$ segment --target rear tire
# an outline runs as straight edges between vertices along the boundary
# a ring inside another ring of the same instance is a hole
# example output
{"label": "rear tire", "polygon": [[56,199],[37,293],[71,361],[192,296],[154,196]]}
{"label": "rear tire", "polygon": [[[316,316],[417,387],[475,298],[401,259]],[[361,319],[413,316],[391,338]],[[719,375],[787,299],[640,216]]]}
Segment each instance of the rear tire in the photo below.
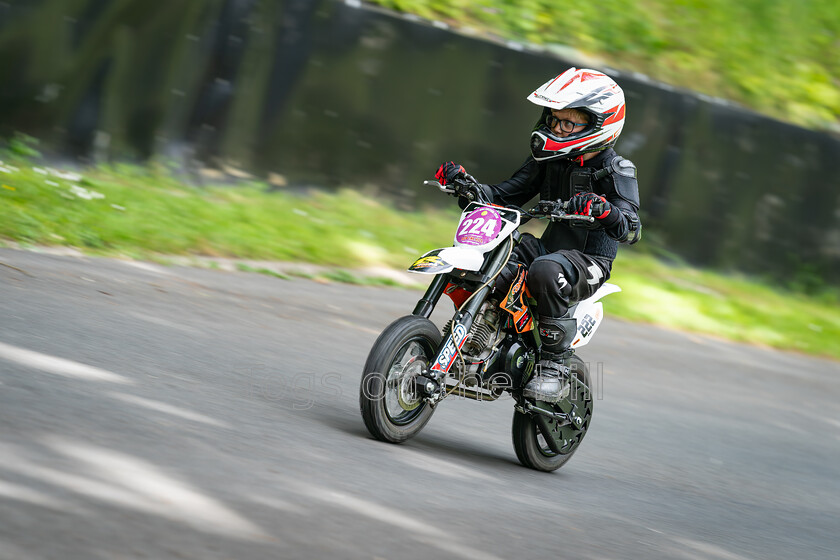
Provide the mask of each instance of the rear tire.
{"label": "rear tire", "polygon": [[396,320],[382,332],[372,347],[364,368],[360,388],[360,410],[366,427],[376,439],[393,443],[400,443],[418,434],[431,417],[433,410],[416,392],[413,381],[423,370],[428,370],[442,339],[439,329],[427,318],[411,315]]}
{"label": "rear tire", "polygon": [[572,457],[585,435],[591,421],[593,406],[593,402],[589,372],[582,360],[576,355],[571,357],[570,364],[573,378],[572,391],[569,397],[583,419],[583,423],[580,429],[570,424],[561,428],[563,439],[561,453],[557,453],[550,448],[544,439],[550,436],[542,433],[540,425],[531,414],[514,411],[512,426],[512,436],[514,448],[518,459],[526,467],[545,472],[549,472],[559,469]]}

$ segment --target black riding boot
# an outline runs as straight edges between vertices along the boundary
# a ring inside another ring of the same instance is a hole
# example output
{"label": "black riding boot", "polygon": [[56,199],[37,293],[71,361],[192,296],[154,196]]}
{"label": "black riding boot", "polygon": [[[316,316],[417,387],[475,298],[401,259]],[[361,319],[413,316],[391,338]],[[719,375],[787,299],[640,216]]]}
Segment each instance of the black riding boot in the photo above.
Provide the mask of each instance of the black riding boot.
{"label": "black riding boot", "polygon": [[539,321],[539,333],[541,342],[540,361],[534,376],[523,389],[523,396],[546,402],[556,402],[568,395],[571,386],[570,381],[570,369],[565,362],[564,355],[569,348],[575,334],[576,321],[572,319],[559,319],[540,316]]}

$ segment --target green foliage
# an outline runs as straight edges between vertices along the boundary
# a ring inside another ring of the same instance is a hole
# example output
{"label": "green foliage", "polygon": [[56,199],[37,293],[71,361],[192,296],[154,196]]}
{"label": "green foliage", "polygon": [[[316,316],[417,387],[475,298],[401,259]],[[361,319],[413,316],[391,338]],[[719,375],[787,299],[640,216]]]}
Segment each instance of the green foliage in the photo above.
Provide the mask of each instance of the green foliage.
{"label": "green foliage", "polygon": [[16,132],[13,138],[8,141],[8,149],[15,155],[23,157],[40,157],[41,153],[33,147],[39,143],[38,139],[32,137],[20,132]]}
{"label": "green foliage", "polygon": [[446,21],[456,27],[479,29],[490,35],[548,46],[562,45],[601,59],[610,66],[638,71],[661,81],[714,96],[733,100],[774,117],[814,128],[837,128],[840,120],[840,37],[840,4],[834,0],[743,0],[737,3],[726,0],[603,0],[599,2],[559,2],[555,0],[481,0],[475,3],[456,0],[370,0],[386,7]]}
{"label": "green foliage", "polygon": [[349,271],[341,269],[325,272],[317,277],[336,282],[359,285],[399,287],[401,285],[394,280],[388,278],[376,277],[367,277],[356,275]]}
{"label": "green foliage", "polygon": [[242,263],[238,263],[236,266],[237,270],[245,272],[250,272],[262,274],[285,280],[289,280],[291,277],[288,275],[268,268],[262,267],[255,267]]}

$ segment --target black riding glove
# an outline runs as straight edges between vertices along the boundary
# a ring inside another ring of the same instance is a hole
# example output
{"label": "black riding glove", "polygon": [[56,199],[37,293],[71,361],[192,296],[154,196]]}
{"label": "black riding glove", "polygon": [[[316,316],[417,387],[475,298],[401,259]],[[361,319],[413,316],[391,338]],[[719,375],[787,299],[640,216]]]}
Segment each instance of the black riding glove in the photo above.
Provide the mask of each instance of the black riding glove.
{"label": "black riding glove", "polygon": [[435,177],[441,185],[445,186],[450,184],[457,179],[463,180],[467,178],[468,176],[464,167],[451,161],[442,164],[439,168],[435,175]]}
{"label": "black riding glove", "polygon": [[591,216],[598,220],[602,220],[608,217],[613,210],[612,205],[603,197],[594,193],[580,193],[572,198],[568,203],[567,208],[567,213],[586,216]]}
{"label": "black riding glove", "polygon": [[574,214],[594,217],[604,228],[610,228],[616,225],[623,217],[621,211],[613,205],[602,196],[589,192],[591,193],[581,193],[572,198],[567,204],[566,211],[571,214]]}

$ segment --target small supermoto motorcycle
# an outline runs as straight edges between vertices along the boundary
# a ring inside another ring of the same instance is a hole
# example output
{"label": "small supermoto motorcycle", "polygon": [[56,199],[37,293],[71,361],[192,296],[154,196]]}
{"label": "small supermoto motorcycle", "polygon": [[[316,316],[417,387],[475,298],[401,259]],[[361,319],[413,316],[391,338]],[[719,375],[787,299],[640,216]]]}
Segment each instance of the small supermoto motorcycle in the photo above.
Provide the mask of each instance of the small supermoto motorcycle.
{"label": "small supermoto motorcycle", "polygon": [[[452,246],[427,252],[409,267],[412,272],[434,276],[424,295],[411,314],[397,319],[382,332],[374,344],[365,363],[360,389],[360,408],[366,427],[376,439],[399,444],[419,433],[440,403],[450,396],[493,401],[508,392],[514,401],[512,436],[516,456],[524,466],[550,473],[569,461],[587,432],[593,414],[593,393],[588,367],[573,351],[590,342],[603,317],[601,298],[621,288],[606,283],[591,297],[572,306],[564,319],[575,322],[576,332],[566,358],[564,386],[559,402],[549,403],[523,397],[522,389],[536,372],[540,349],[537,320],[526,283],[527,273],[521,266],[506,295],[494,293],[494,281],[507,264],[521,236],[518,229],[524,218],[592,221],[591,217],[567,214],[561,201],[541,201],[531,210],[493,205],[486,201],[471,176],[446,188],[434,181],[425,181],[447,193],[466,197],[470,201],[461,216]],[[444,293],[455,305],[455,314],[440,330],[429,318]]]}

